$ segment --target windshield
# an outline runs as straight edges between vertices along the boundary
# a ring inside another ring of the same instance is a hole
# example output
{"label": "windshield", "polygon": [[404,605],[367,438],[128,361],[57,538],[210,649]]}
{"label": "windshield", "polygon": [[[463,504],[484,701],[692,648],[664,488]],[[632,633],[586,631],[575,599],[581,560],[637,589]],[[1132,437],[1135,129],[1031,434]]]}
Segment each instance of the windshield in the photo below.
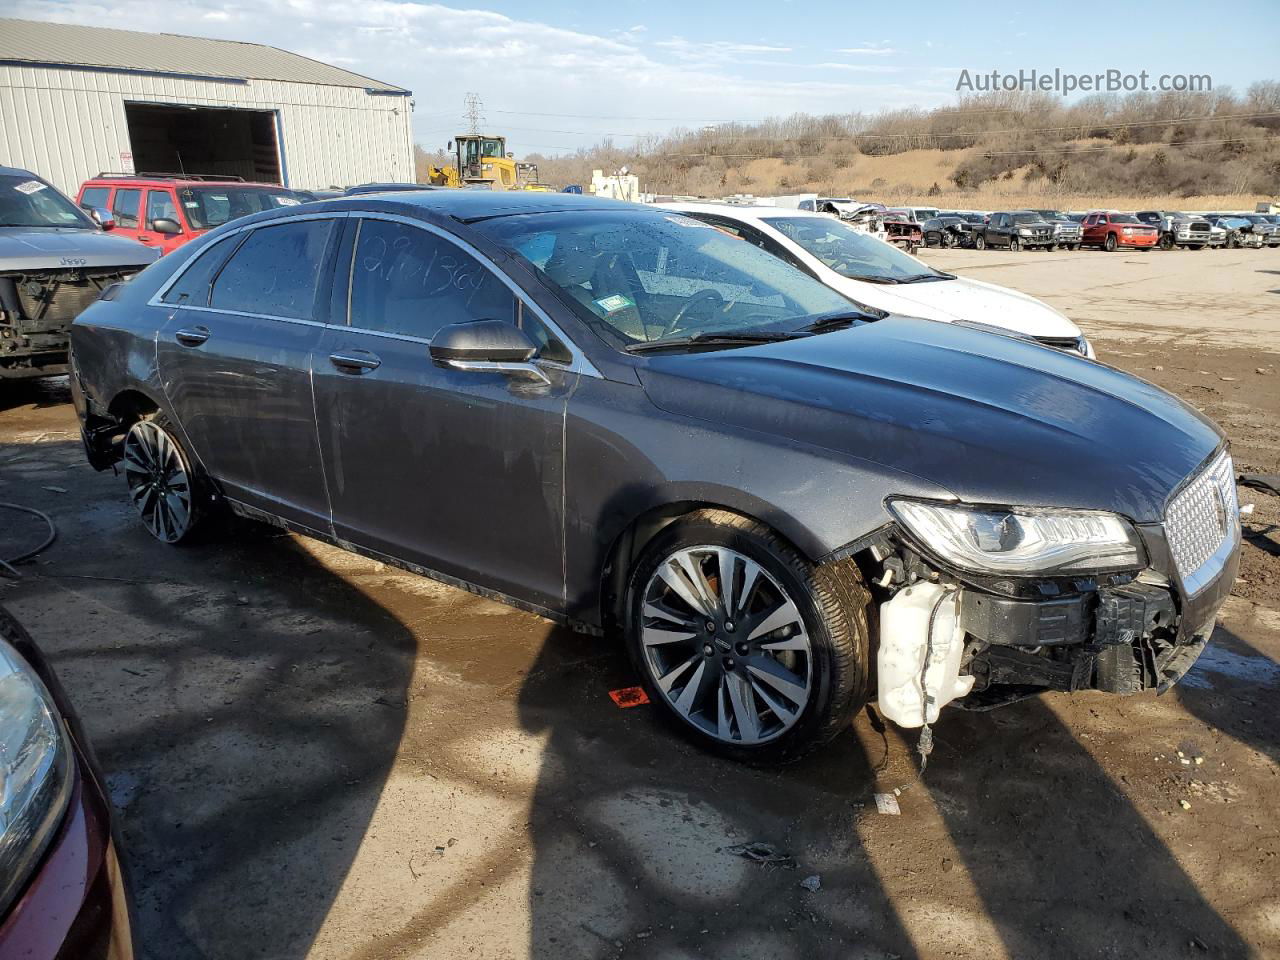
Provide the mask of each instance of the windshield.
{"label": "windshield", "polygon": [[300,201],[291,191],[281,188],[226,185],[228,186],[188,187],[179,190],[179,197],[186,216],[192,228],[197,230],[210,229],[235,219],[278,207],[297,205]]}
{"label": "windshield", "polygon": [[54,227],[95,228],[93,222],[86,217],[72,201],[47,184],[28,176],[18,175],[2,175],[0,179],[0,227]]}
{"label": "windshield", "polygon": [[1138,224],[1140,223],[1135,216],[1124,214],[1109,214],[1109,222],[1113,224]]}
{"label": "windshield", "polygon": [[1012,220],[1016,224],[1022,224],[1040,222],[1042,218],[1037,213],[1015,213]]}
{"label": "windshield", "polygon": [[936,273],[919,261],[890,244],[836,221],[813,218],[763,218],[763,220],[840,275],[854,279],[881,279],[900,280]]}
{"label": "windshield", "polygon": [[529,263],[587,324],[613,343],[623,346],[686,338],[699,334],[743,335],[754,332],[798,330],[819,315],[858,313],[850,301],[763,250],[679,213],[651,214],[623,210],[532,214],[496,217],[472,226]]}

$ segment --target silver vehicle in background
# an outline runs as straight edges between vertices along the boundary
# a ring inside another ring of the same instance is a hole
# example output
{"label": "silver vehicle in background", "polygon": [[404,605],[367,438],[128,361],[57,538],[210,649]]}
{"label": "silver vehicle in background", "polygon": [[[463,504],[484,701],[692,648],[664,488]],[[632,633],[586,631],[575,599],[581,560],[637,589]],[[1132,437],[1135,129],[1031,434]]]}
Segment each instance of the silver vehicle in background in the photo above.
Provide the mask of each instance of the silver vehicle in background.
{"label": "silver vehicle in background", "polygon": [[[1171,211],[1145,210],[1136,212],[1135,216],[1143,223],[1157,227],[1160,231],[1158,246],[1164,250],[1170,250],[1176,247],[1184,247],[1196,250],[1215,245],[1212,226],[1209,220],[1201,216],[1181,212]],[[1219,243],[1225,242],[1225,233]]]}
{"label": "silver vehicle in background", "polygon": [[113,225],[110,212],[97,210],[92,218],[45,180],[27,170],[0,166],[0,380],[58,375],[67,372],[70,323],[110,285],[130,277],[158,258],[159,251],[127,238],[107,235],[104,231]]}

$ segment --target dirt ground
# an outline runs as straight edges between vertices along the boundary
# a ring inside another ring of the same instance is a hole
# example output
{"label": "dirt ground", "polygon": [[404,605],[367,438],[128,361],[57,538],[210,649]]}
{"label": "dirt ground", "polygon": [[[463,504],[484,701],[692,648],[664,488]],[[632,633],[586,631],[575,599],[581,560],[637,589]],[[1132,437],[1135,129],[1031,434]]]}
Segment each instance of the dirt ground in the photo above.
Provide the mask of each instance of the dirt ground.
{"label": "dirt ground", "polygon": [[[1242,579],[1205,656],[1168,696],[1050,695],[986,714],[944,713],[926,774],[917,776],[913,739],[863,713],[850,732],[810,759],[783,769],[753,770],[709,757],[678,739],[651,707],[617,709],[607,692],[635,681],[618,646],[306,540],[246,525],[193,548],[170,549],[150,540],[128,509],[121,479],[85,466],[64,382],[0,390],[0,496],[51,512],[61,536],[16,582],[0,581],[0,598],[45,646],[97,744],[120,816],[146,959],[459,958],[998,958],[1267,957],[1280,952],[1280,498],[1253,491]],[[1105,360],[1179,393],[1226,427],[1241,470],[1280,474],[1280,253],[1273,251],[1126,254],[930,252],[937,265],[1044,297],[1081,322]],[[0,556],[38,535],[35,527],[0,513]],[[768,843],[789,859],[779,865],[750,862],[729,849],[750,840]],[[873,794],[897,789],[900,816],[878,813]]]}

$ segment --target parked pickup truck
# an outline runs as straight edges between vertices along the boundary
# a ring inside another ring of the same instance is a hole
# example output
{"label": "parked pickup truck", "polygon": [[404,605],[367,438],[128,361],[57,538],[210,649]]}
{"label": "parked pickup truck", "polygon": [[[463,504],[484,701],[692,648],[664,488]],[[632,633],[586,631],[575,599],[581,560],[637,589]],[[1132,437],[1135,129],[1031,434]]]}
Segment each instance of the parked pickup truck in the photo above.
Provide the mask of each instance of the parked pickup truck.
{"label": "parked pickup truck", "polygon": [[1042,218],[1040,214],[1029,210],[992,213],[989,223],[982,227],[974,227],[974,248],[980,250],[993,246],[1004,246],[1015,252],[1025,247],[1037,247],[1052,248],[1055,244],[1053,225]]}
{"label": "parked pickup truck", "polygon": [[1110,253],[1120,247],[1132,247],[1140,249],[1150,249],[1156,245],[1159,239],[1159,230],[1155,227],[1144,224],[1133,215],[1114,211],[1095,211],[1088,212],[1083,222],[1083,245],[1100,247]]}
{"label": "parked pickup truck", "polygon": [[1048,209],[1038,209],[1031,212],[1039,214],[1041,218],[1053,226],[1055,246],[1065,249],[1079,249],[1083,231],[1079,221],[1060,211]]}
{"label": "parked pickup truck", "polygon": [[1174,211],[1147,210],[1138,212],[1134,215],[1143,223],[1155,227],[1160,231],[1158,244],[1162,250],[1170,250],[1176,247],[1185,247],[1196,250],[1213,245],[1212,226],[1208,220],[1203,217]]}
{"label": "parked pickup truck", "polygon": [[0,166],[0,380],[58,375],[67,372],[70,323],[110,285],[133,275],[158,258],[159,253],[125,237],[108,235],[104,230],[112,225],[107,211],[98,211],[103,228],[45,180],[26,170]]}

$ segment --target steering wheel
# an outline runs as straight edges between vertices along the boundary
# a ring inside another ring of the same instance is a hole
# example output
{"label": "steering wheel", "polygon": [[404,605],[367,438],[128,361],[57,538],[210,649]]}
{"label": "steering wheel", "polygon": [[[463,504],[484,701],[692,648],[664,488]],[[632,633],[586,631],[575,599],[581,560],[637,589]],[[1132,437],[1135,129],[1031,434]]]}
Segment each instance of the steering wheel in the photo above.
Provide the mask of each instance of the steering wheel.
{"label": "steering wheel", "polygon": [[721,305],[725,303],[724,297],[717,291],[713,289],[705,289],[689,297],[666,326],[661,335],[665,337],[681,327],[682,322],[688,313],[698,304],[707,303],[711,306]]}

